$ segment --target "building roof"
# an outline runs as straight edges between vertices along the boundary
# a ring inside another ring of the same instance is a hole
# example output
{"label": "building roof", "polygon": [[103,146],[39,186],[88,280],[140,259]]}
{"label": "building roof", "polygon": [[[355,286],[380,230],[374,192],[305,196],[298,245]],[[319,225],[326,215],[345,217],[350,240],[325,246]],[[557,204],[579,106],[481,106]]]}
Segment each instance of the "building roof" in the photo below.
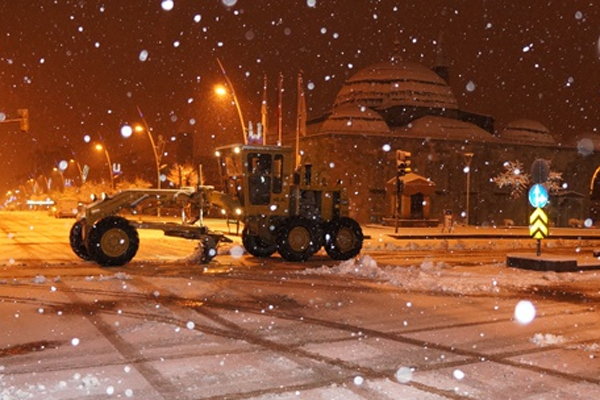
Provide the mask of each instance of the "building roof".
{"label": "building roof", "polygon": [[510,123],[499,133],[499,137],[505,141],[509,141],[515,143],[542,145],[556,145],[556,141],[548,129],[542,124],[533,120],[523,119],[519,119]]}
{"label": "building roof", "polygon": [[453,109],[458,109],[458,103],[449,85],[431,69],[417,63],[399,60],[376,64],[366,67],[347,80],[337,96],[333,108],[349,103],[360,104],[378,110],[386,109],[399,106]]}
{"label": "building roof", "polygon": [[414,120],[409,124],[394,131],[402,136],[449,140],[463,140],[475,142],[499,142],[499,139],[488,132],[473,124],[459,120],[436,116],[427,116]]}
{"label": "building roof", "polygon": [[390,134],[390,129],[384,120],[379,114],[367,107],[356,104],[345,104],[333,110],[333,112],[324,122],[320,130],[321,132],[332,133],[338,133],[351,134],[355,133],[366,134]]}

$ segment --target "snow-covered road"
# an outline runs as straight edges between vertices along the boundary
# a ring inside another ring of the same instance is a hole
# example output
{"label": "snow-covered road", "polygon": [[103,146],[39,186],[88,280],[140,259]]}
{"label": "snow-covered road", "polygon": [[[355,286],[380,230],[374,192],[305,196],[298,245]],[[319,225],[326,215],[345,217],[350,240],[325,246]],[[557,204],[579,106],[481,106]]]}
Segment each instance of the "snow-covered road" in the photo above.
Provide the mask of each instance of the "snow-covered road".
{"label": "snow-covered road", "polygon": [[565,398],[597,398],[600,394],[600,321],[596,311],[600,301],[599,272],[560,273],[507,269],[503,264],[498,242],[488,249],[484,263],[470,257],[469,246],[486,253],[482,243],[416,242],[400,243],[373,232],[360,258],[340,263],[319,256],[306,264],[289,264],[276,257],[267,261],[223,254],[206,268],[188,262],[195,246],[192,242],[142,230],[140,254],[125,267],[106,269],[81,261],[68,251],[67,236],[72,220],[55,220],[42,214],[20,215],[1,218],[0,259],[0,399],[95,399],[128,398],[151,399],[310,399]]}

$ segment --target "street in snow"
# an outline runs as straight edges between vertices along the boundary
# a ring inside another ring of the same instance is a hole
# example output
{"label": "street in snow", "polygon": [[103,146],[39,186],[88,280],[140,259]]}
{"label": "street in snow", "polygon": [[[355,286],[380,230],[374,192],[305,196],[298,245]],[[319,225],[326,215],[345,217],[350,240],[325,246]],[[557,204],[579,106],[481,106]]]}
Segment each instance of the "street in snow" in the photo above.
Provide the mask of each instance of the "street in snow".
{"label": "street in snow", "polygon": [[[164,237],[152,231],[141,231],[140,254],[124,267],[104,268],[78,260],[69,248],[67,236],[72,220],[58,220],[41,213],[2,213],[0,294],[3,333],[0,337],[0,399],[40,398],[51,399],[86,398],[201,399],[233,398],[286,399],[507,398],[506,386],[509,381],[515,397],[595,398],[600,392],[597,375],[600,325],[596,314],[599,275],[597,270],[571,273],[541,272],[507,268],[504,263],[506,251],[533,251],[534,244],[523,240],[392,239],[386,229],[365,227],[369,238],[358,258],[340,262],[318,255],[306,263],[288,263],[277,257],[264,260],[237,253],[239,237],[206,267],[194,263],[194,242]],[[546,242],[544,252],[590,254],[594,241]]]}

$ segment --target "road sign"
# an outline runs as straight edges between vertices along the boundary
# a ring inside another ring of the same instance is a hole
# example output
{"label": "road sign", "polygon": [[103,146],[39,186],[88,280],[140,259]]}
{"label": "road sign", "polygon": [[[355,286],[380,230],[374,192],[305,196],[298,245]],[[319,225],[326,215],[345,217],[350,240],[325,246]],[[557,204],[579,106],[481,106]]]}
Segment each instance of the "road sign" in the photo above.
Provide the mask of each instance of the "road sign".
{"label": "road sign", "polygon": [[530,216],[529,220],[530,226],[529,225],[530,236],[536,239],[542,239],[548,237],[548,217],[542,208],[536,208]]}
{"label": "road sign", "polygon": [[548,193],[545,187],[539,183],[532,186],[529,192],[529,201],[532,206],[536,208],[542,208],[546,206],[548,202]]}

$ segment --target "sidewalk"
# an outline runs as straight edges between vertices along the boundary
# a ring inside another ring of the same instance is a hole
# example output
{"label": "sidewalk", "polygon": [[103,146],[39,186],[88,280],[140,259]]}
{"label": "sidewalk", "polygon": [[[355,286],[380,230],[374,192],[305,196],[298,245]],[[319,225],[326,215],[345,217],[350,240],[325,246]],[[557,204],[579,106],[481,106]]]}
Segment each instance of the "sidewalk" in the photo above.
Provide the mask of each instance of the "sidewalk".
{"label": "sidewalk", "polygon": [[[487,238],[526,238],[531,239],[528,226],[500,227],[492,227],[472,226],[456,225],[452,233],[441,233],[441,227],[402,227],[396,228],[392,226],[387,226],[375,224],[363,225],[363,231],[367,234],[367,232],[376,232],[378,235],[384,232],[394,238],[399,239],[454,238],[454,239],[482,237]],[[546,239],[569,239],[573,238],[584,239],[600,239],[600,230],[593,228],[579,228],[551,227],[549,230],[549,237]]]}

